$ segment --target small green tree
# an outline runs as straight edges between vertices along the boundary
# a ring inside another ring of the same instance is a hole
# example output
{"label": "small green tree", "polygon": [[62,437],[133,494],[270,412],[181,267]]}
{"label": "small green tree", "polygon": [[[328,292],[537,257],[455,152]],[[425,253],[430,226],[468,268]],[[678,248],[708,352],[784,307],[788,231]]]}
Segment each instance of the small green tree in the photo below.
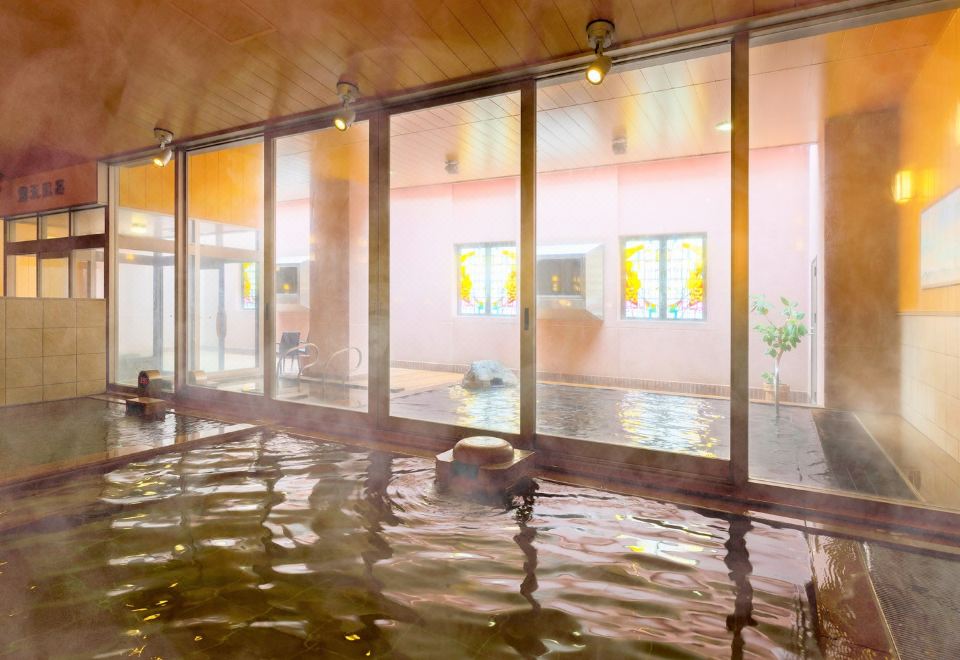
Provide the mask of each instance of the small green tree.
{"label": "small green tree", "polygon": [[754,326],[767,348],[766,354],[774,359],[774,371],[762,373],[763,381],[774,386],[775,411],[779,416],[779,395],[781,359],[784,354],[796,348],[802,339],[809,332],[803,321],[805,314],[797,309],[798,304],[781,296],[783,322],[778,325],[770,317],[771,306],[763,295],[753,295],[751,305],[751,311],[762,316],[765,322]]}

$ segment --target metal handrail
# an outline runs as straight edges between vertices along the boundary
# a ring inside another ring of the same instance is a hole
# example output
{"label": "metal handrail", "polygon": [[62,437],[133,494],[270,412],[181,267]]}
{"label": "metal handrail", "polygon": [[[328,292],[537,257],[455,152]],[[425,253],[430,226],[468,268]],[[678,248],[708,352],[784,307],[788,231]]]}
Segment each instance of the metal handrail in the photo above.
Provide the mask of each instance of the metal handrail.
{"label": "metal handrail", "polygon": [[332,361],[339,355],[355,351],[357,355],[357,360],[356,365],[352,366],[348,364],[347,377],[341,379],[340,386],[344,386],[348,377],[349,379],[349,374],[358,369],[362,363],[362,352],[358,347],[351,346],[335,351],[326,359],[321,370],[321,396],[326,397],[325,389],[327,380],[327,369]]}
{"label": "metal handrail", "polygon": [[[277,364],[277,381],[283,376],[282,367],[287,357],[296,352],[305,349],[313,353],[314,359],[304,364],[298,360],[299,366],[297,376],[298,388],[304,372],[320,362],[320,350],[316,344],[306,342],[290,348],[283,353]],[[348,364],[348,375],[361,367],[363,356],[361,349],[353,345],[333,352],[324,362],[319,375],[321,387],[321,396],[326,397],[325,389],[328,377],[328,368],[335,358],[345,353],[356,352],[356,364]],[[345,385],[347,379],[342,377],[340,385]]]}
{"label": "metal handrail", "polygon": [[277,380],[279,381],[283,374],[283,366],[290,355],[305,349],[312,349],[315,355],[315,359],[304,366],[298,358],[298,370],[297,374],[298,380],[302,375],[304,370],[313,366],[319,361],[320,354],[319,347],[312,343],[301,343],[286,350],[281,356],[277,363]]}

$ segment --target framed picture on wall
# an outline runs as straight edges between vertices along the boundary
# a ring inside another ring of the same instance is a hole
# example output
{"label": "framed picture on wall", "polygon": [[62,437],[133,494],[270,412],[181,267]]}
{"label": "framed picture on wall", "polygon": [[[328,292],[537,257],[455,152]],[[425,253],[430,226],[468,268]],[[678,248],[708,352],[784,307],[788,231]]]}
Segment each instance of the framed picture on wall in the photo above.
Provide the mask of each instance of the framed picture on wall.
{"label": "framed picture on wall", "polygon": [[951,285],[960,283],[960,187],[931,205],[921,213],[920,260],[920,270],[921,288],[931,288]]}

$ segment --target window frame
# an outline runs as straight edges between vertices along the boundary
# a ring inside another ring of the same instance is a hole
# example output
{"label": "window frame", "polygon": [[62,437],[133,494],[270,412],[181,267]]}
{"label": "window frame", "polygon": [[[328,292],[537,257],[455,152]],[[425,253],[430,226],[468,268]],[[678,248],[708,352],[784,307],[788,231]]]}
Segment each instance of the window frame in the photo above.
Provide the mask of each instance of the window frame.
{"label": "window frame", "polygon": [[[620,320],[630,322],[705,323],[708,319],[707,292],[707,272],[708,232],[682,232],[681,233],[625,235],[620,237],[619,244],[620,278]],[[685,238],[698,238],[702,240],[703,282],[704,295],[702,305],[702,313],[700,318],[671,318],[666,314],[667,284],[667,264],[665,247],[667,242]],[[660,257],[658,261],[659,273],[659,315],[653,318],[643,317],[632,318],[626,315],[626,260],[624,256],[627,243],[636,241],[657,241],[660,246]]]}
{"label": "window frame", "polygon": [[[517,243],[508,241],[491,241],[489,242],[471,242],[454,244],[454,259],[456,278],[456,285],[454,291],[456,298],[456,317],[473,318],[504,318],[508,319],[515,318],[519,315],[519,310],[515,309],[513,313],[508,314],[500,313],[496,314],[492,313],[492,255],[495,248],[508,247],[518,251]],[[462,277],[460,258],[461,249],[472,248],[483,251],[484,265],[484,283],[486,292],[485,301],[485,309],[484,313],[467,312],[463,311],[463,300],[459,294]],[[519,252],[515,257],[515,267],[519,272]],[[519,293],[519,289],[516,302],[519,309]]]}
{"label": "window frame", "polygon": [[[41,260],[45,258],[53,258],[72,255],[73,251],[78,250],[101,248],[106,255],[107,244],[108,208],[105,204],[72,207],[39,213],[33,213],[2,218],[3,226],[2,236],[3,246],[3,286],[2,297],[14,297],[7,294],[8,282],[8,257],[20,255],[33,255],[37,256],[36,294],[33,298],[42,299]],[[74,230],[74,217],[77,212],[99,210],[104,214],[104,233],[75,235]],[[68,236],[52,238],[40,238],[45,216],[68,214]],[[10,241],[11,223],[21,222],[32,221],[35,229],[36,238],[29,240]],[[73,264],[72,256],[69,262],[68,285],[68,298],[73,298],[74,285],[73,278]],[[107,280],[109,276],[105,268],[103,288],[104,297],[98,299],[105,299],[107,294]]]}

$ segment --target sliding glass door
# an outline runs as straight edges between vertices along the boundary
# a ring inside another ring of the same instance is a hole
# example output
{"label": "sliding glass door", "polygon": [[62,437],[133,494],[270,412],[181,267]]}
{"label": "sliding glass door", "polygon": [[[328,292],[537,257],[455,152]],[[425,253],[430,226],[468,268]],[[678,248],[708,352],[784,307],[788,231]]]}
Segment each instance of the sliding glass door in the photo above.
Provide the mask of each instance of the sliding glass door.
{"label": "sliding glass door", "polygon": [[520,92],[508,92],[392,114],[389,119],[389,248],[389,286],[389,415],[391,419],[418,420],[454,427],[514,434],[520,431],[520,298],[519,259],[521,191],[520,178]]}
{"label": "sliding glass door", "polygon": [[756,45],[750,49],[750,291],[752,299],[750,349],[750,475],[758,484],[797,487],[846,496],[953,510],[960,508],[960,163],[960,114],[955,83],[960,66],[960,13],[950,10]]}
{"label": "sliding glass door", "polygon": [[537,98],[537,244],[536,253],[537,351],[537,447],[560,452],[615,456],[725,475],[725,461],[697,462],[688,458],[728,459],[730,455],[730,54],[726,48],[700,55],[614,69],[599,86],[590,84],[581,76],[541,84]]}
{"label": "sliding glass door", "polygon": [[369,330],[369,158],[370,122],[361,120],[344,132],[330,128],[280,137],[275,140],[274,272],[272,289],[266,293],[273,297],[274,346],[266,347],[276,355],[275,398],[284,401],[361,411],[367,411],[370,375]]}
{"label": "sliding glass door", "polygon": [[[116,167],[115,209],[111,231],[112,240],[115,248],[114,272],[112,342],[114,347],[112,363],[112,383],[135,387],[140,370],[159,370],[169,386],[174,383],[175,304],[174,274],[175,234],[174,210],[175,165],[171,164],[166,168],[158,168],[150,163]],[[74,254],[75,268],[85,263]]]}
{"label": "sliding glass door", "polygon": [[187,322],[188,334],[186,384],[234,392],[263,393],[263,364],[261,348],[263,329],[263,173],[264,158],[262,140],[190,153],[187,159]]}

